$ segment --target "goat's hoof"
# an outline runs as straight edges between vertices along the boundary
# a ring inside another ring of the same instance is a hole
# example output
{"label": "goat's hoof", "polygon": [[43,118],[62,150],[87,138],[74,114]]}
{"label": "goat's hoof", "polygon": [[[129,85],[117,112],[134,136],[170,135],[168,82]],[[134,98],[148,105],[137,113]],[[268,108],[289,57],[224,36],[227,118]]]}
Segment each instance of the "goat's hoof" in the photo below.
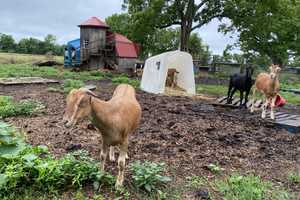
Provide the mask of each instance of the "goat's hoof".
{"label": "goat's hoof", "polygon": [[116,158],[115,160],[115,157],[111,157],[108,159],[112,162],[115,162]]}
{"label": "goat's hoof", "polygon": [[117,181],[115,185],[115,188],[118,189],[122,188],[123,186],[123,182],[118,180]]}

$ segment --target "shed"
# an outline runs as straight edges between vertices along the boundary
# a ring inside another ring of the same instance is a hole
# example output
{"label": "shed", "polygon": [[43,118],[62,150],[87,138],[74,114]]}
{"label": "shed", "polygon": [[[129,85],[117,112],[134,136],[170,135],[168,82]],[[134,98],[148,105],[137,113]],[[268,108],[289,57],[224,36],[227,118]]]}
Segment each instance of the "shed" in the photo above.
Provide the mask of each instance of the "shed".
{"label": "shed", "polygon": [[137,61],[138,56],[139,52],[138,53],[139,50],[136,44],[128,39],[128,38],[120,34],[116,33],[114,33],[115,43],[115,47],[117,59],[117,64],[122,68],[120,69],[126,71],[126,69],[128,69],[133,68],[133,67]]}
{"label": "shed", "polygon": [[195,88],[195,82],[192,56],[188,52],[174,51],[170,51],[172,52],[167,52],[150,58],[146,60],[144,70],[142,77],[141,85],[141,89],[147,92],[154,93],[156,94],[165,92],[165,85],[167,77],[167,73],[169,68],[175,68],[179,72],[178,74],[177,85],[188,93],[193,95],[196,93]]}

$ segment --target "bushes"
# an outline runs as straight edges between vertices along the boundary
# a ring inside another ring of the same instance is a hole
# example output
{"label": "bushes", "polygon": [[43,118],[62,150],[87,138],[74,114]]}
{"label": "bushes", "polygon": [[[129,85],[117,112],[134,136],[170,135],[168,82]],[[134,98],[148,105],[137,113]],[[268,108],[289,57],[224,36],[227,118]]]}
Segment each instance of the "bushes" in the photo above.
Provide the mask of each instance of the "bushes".
{"label": "bushes", "polygon": [[162,176],[161,174],[164,170],[165,164],[163,163],[154,163],[146,161],[147,162],[142,163],[138,161],[130,165],[130,170],[131,170],[133,175],[132,175],[134,183],[137,188],[145,190],[150,193],[150,192],[155,191],[160,192],[159,187],[165,186],[163,185],[168,182],[172,179],[166,176]]}
{"label": "bushes", "polygon": [[33,100],[27,100],[21,101],[17,103],[13,102],[13,101],[12,97],[6,96],[0,96],[0,117],[5,118],[15,116],[19,116],[21,115],[26,116],[30,116],[36,113],[41,111],[44,107],[40,102]]}
{"label": "bushes", "polygon": [[112,186],[115,181],[115,177],[107,173],[98,170],[98,164],[94,160],[87,156],[87,152],[80,151],[65,155],[59,159],[56,159],[50,155],[47,148],[42,146],[34,147],[28,145],[23,151],[16,155],[9,158],[0,156],[0,197],[3,197],[12,191],[16,191],[25,187],[47,192],[54,192],[63,189],[68,186],[72,186],[76,188],[80,188],[87,183],[93,183],[96,188],[102,185],[107,185]]}

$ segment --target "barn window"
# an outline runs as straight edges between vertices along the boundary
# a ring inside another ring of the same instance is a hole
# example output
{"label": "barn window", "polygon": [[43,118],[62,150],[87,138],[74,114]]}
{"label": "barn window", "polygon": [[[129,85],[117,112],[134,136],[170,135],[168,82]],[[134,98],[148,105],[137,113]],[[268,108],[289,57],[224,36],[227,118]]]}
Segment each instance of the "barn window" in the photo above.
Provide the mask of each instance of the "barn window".
{"label": "barn window", "polygon": [[85,39],[83,44],[84,46],[84,48],[88,48],[89,44],[89,40],[87,39]]}

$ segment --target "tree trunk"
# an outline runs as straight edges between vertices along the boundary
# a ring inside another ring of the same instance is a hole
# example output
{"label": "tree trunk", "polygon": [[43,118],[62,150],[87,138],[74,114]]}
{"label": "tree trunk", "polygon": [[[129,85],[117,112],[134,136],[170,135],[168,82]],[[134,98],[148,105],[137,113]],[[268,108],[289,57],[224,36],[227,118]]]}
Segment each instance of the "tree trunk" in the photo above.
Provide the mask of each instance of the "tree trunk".
{"label": "tree trunk", "polygon": [[186,51],[187,53],[188,49],[188,42],[190,37],[191,31],[190,29],[189,31],[188,24],[187,26],[186,22],[182,22],[181,28],[180,43],[180,50],[182,51]]}

